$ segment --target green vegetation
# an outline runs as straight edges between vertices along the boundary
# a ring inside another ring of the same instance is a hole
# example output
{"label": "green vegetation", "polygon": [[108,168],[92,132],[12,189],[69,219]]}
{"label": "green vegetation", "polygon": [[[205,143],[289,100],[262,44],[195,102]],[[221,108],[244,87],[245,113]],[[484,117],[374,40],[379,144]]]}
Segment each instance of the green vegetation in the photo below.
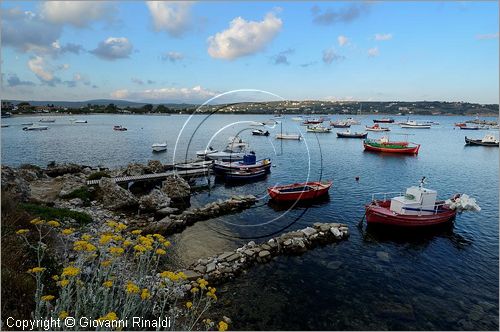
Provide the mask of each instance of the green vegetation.
{"label": "green vegetation", "polygon": [[93,173],[88,176],[88,180],[96,180],[100,179],[104,177],[110,177],[109,173],[105,171],[98,171]]}
{"label": "green vegetation", "polygon": [[85,186],[79,187],[81,188],[76,189],[70,193],[63,196],[62,198],[69,199],[71,199],[78,198],[82,200],[85,206],[89,206],[90,205],[90,201],[92,200],[94,195],[93,194],[89,189],[89,188]]}
{"label": "green vegetation", "polygon": [[74,211],[68,209],[56,208],[49,207],[41,205],[24,203],[25,204],[20,204],[20,208],[37,217],[47,220],[51,220],[55,219],[59,220],[63,220],[66,218],[70,218],[75,220],[81,225],[87,224],[92,222],[92,217],[86,213]]}

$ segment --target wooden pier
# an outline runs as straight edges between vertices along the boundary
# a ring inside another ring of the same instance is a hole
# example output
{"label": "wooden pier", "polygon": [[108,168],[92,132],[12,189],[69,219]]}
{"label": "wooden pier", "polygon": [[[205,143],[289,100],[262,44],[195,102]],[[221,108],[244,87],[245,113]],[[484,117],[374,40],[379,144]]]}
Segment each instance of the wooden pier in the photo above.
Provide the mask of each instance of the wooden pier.
{"label": "wooden pier", "polygon": [[[198,168],[200,169],[186,170],[174,170],[166,172],[160,173],[146,174],[134,176],[127,176],[111,178],[115,183],[120,184],[125,183],[146,181],[167,179],[167,177],[177,175],[181,177],[193,177],[209,175],[211,170],[208,168]],[[86,185],[97,185],[100,183],[100,179],[95,180],[88,180]]]}

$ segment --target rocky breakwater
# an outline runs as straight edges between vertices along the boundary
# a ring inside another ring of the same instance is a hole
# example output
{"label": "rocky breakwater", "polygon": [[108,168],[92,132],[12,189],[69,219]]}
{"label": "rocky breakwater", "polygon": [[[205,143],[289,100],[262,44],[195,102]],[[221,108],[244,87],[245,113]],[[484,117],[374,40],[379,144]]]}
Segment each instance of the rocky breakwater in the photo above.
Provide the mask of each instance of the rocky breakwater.
{"label": "rocky breakwater", "polygon": [[289,232],[270,239],[266,243],[257,244],[253,241],[233,251],[226,252],[209,258],[199,260],[184,271],[190,281],[196,280],[199,278],[203,278],[215,284],[231,279],[246,270],[253,265],[259,263],[265,263],[280,255],[297,255],[305,252],[319,245],[324,245],[338,242],[347,239],[349,235],[348,225],[336,223],[316,223],[311,226],[301,230]]}
{"label": "rocky breakwater", "polygon": [[168,235],[179,232],[196,222],[210,219],[227,214],[236,213],[246,209],[255,204],[257,200],[255,196],[251,195],[238,195],[225,200],[221,200],[207,204],[203,207],[190,209],[186,210],[179,214],[169,216],[155,222],[148,223],[143,229],[143,233],[159,233],[164,235]]}

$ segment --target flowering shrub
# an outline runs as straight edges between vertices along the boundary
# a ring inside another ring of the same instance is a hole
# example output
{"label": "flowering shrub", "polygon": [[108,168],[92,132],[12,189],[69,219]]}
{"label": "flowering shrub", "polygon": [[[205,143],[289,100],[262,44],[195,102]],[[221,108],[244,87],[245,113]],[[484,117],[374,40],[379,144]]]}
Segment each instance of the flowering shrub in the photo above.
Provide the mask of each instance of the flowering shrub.
{"label": "flowering shrub", "polygon": [[[33,314],[35,319],[45,318],[92,317],[102,321],[112,321],[134,317],[141,317],[153,319],[160,317],[170,317],[172,330],[217,329],[224,332],[228,327],[227,323],[222,321],[217,324],[204,317],[211,304],[217,300],[216,289],[209,286],[207,281],[199,279],[191,286],[184,272],[158,271],[160,260],[167,253],[171,243],[159,234],[142,235],[140,230],[129,232],[126,225],[111,220],[107,221],[101,232],[94,234],[82,234],[78,236],[74,228],[63,228],[60,222],[55,220],[47,221],[36,219],[31,221],[38,234],[36,244],[29,243],[27,235],[30,231],[22,228],[16,232],[36,251],[38,265],[26,271],[36,279],[35,307]],[[44,240],[50,233],[55,233],[62,241],[64,252],[62,260],[63,268],[59,274],[53,275],[51,279],[57,286],[58,294],[46,294],[42,278],[47,269],[42,266],[42,261],[47,249]]]}

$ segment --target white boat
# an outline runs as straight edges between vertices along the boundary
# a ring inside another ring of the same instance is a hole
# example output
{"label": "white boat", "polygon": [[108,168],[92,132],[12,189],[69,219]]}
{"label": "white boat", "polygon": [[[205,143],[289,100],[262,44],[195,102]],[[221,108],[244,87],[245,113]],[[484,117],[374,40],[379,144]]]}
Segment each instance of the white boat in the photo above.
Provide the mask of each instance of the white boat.
{"label": "white boat", "polygon": [[166,142],[164,143],[154,143],[152,146],[152,150],[155,152],[159,152],[166,151],[167,149],[167,144]]}
{"label": "white boat", "polygon": [[327,133],[331,132],[331,128],[328,128],[321,125],[316,125],[312,126],[308,126],[306,129],[307,132],[322,133]]}
{"label": "white boat", "polygon": [[21,125],[26,126],[32,126],[33,124],[33,122],[29,122],[27,123],[21,123]]}
{"label": "white boat", "polygon": [[256,121],[252,122],[251,121],[250,126],[263,126],[266,124],[262,122],[254,122]]}
{"label": "white boat", "polygon": [[243,141],[239,136],[229,137],[227,148],[234,150],[240,149],[240,150],[248,148],[248,143]]}
{"label": "white boat", "polygon": [[40,126],[36,124],[33,124],[33,125],[26,127],[21,128],[25,131],[33,131],[42,130],[46,130],[49,128],[46,126]]}
{"label": "white boat", "polygon": [[74,123],[87,123],[87,120],[75,120]]}
{"label": "white boat", "polygon": [[412,120],[413,121],[408,121],[405,123],[400,124],[400,127],[403,128],[422,129],[430,129],[431,127],[431,125],[430,124],[418,123],[416,121]]}
{"label": "white boat", "polygon": [[276,135],[277,140],[278,139],[289,140],[299,140],[301,139],[301,135],[299,134],[280,134],[282,133]]}
{"label": "white boat", "polygon": [[204,150],[200,150],[196,152],[197,157],[201,158],[205,158],[207,154],[218,152],[218,150],[216,150],[211,147],[208,148]]}
{"label": "white boat", "polygon": [[360,123],[360,121],[350,117],[351,118],[347,118],[345,121],[347,124],[352,125],[359,125]]}
{"label": "white boat", "polygon": [[46,123],[53,123],[57,120],[53,119],[43,118],[39,120],[39,122]]}
{"label": "white boat", "polygon": [[304,118],[302,117],[292,117],[291,120],[294,121],[299,122],[303,122],[304,120]]}
{"label": "white boat", "polygon": [[205,155],[205,158],[211,160],[215,160],[228,162],[237,161],[243,160],[245,154],[242,150],[227,148],[223,150],[223,151],[210,153]]}
{"label": "white boat", "polygon": [[213,161],[201,161],[199,162],[188,163],[180,164],[176,164],[174,167],[179,170],[187,170],[200,169],[209,168],[213,163]]}

